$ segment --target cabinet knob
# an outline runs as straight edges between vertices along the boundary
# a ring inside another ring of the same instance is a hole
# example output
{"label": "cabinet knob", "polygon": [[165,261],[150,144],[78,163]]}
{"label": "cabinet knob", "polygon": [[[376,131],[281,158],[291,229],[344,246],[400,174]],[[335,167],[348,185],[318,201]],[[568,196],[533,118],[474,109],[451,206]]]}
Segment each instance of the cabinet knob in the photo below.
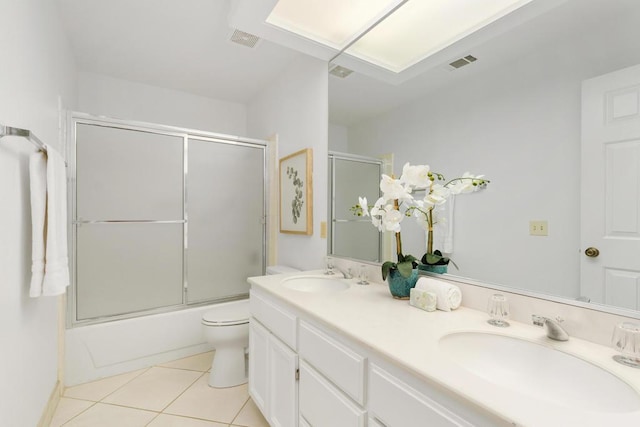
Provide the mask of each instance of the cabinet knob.
{"label": "cabinet knob", "polygon": [[593,247],[590,247],[585,250],[585,255],[588,257],[594,258],[598,256],[599,255],[599,251],[597,248]]}

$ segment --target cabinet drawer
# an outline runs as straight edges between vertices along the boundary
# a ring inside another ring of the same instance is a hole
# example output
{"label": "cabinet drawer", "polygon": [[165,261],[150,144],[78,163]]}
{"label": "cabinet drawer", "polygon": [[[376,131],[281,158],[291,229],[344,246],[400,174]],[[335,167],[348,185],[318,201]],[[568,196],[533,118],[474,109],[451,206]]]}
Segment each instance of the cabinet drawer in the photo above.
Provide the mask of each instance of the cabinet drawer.
{"label": "cabinet drawer", "polygon": [[471,427],[470,423],[454,414],[442,406],[375,365],[371,365],[369,381],[369,408],[371,415],[381,420],[384,425],[390,427],[422,427],[427,425],[431,427]]}
{"label": "cabinet drawer", "polygon": [[364,427],[366,420],[366,412],[348,399],[345,395],[305,362],[300,362],[299,403],[299,409],[300,417],[307,421],[310,426],[350,427]]}
{"label": "cabinet drawer", "polygon": [[307,361],[316,369],[323,374],[358,403],[364,406],[364,390],[365,358],[335,340],[316,328],[301,320],[299,334],[299,356]]}
{"label": "cabinet drawer", "polygon": [[296,334],[296,316],[285,309],[266,299],[262,296],[252,291],[250,293],[250,311],[252,316],[258,320],[274,334],[290,347],[295,350],[297,345]]}

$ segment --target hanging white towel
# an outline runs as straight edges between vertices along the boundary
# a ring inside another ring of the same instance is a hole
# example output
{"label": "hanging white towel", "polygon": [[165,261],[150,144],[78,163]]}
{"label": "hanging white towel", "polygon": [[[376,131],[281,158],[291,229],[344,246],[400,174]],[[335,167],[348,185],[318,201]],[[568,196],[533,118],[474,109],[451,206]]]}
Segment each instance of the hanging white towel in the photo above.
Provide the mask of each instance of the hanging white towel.
{"label": "hanging white towel", "polygon": [[49,149],[47,165],[47,210],[46,253],[45,274],[42,289],[42,295],[51,296],[63,294],[70,282],[69,275],[67,243],[67,209],[66,186],[66,171],[64,159],[55,151]]}
{"label": "hanging white towel", "polygon": [[42,293],[42,288],[45,270],[46,214],[47,165],[47,161],[45,153],[39,151],[31,155],[30,160],[30,188],[32,231],[32,274],[30,286],[30,297],[39,297]]}
{"label": "hanging white towel", "polygon": [[454,215],[455,199],[455,195],[450,195],[450,196],[446,204],[446,208],[445,212],[446,218],[446,224],[445,222],[446,231],[444,236],[443,249],[442,251],[447,254],[451,254],[453,251],[453,233]]}
{"label": "hanging white towel", "polygon": [[445,254],[450,255],[453,251],[453,233],[454,215],[455,197],[454,195],[450,195],[445,204],[437,208],[436,215],[436,226],[434,232],[434,243],[433,250],[438,249]]}

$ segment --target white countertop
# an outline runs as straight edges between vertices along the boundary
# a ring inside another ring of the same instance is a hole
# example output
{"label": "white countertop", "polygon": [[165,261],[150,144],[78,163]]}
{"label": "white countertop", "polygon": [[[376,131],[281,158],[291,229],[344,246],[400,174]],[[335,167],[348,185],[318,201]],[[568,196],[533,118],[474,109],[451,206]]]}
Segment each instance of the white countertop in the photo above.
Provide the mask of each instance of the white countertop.
{"label": "white countertop", "polygon": [[[520,426],[558,426],[567,427],[640,426],[640,412],[610,413],[580,410],[564,407],[554,402],[540,399],[502,387],[473,375],[446,357],[439,348],[439,339],[450,333],[472,331],[490,333],[521,338],[571,354],[602,368],[622,379],[640,394],[640,370],[624,366],[613,361],[614,349],[572,337],[566,342],[557,342],[547,338],[542,328],[509,320],[511,327],[499,328],[488,325],[486,313],[464,307],[451,312],[427,312],[410,306],[407,300],[397,300],[392,297],[386,284],[373,283],[368,286],[357,285],[355,279],[347,280],[352,285],[345,291],[326,293],[301,292],[280,286],[284,277],[299,276],[301,272],[279,275],[248,278],[250,283],[320,321],[358,343],[373,350],[396,365],[405,369],[429,382],[438,384],[507,421]],[[316,270],[307,274],[321,274]]]}

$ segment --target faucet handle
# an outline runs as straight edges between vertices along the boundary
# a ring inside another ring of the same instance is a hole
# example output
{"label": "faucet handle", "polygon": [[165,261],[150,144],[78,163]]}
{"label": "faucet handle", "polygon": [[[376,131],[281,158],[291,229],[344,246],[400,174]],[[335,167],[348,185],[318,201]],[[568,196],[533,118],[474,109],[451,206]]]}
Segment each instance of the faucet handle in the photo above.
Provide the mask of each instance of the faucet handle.
{"label": "faucet handle", "polygon": [[555,320],[546,317],[533,314],[532,319],[533,324],[537,326],[544,327],[546,332],[547,337],[557,341],[567,341],[569,337],[568,333],[559,324],[565,320],[558,315]]}
{"label": "faucet handle", "polygon": [[546,318],[542,316],[534,314],[532,314],[532,323],[537,326],[541,327],[544,326],[544,322]]}

